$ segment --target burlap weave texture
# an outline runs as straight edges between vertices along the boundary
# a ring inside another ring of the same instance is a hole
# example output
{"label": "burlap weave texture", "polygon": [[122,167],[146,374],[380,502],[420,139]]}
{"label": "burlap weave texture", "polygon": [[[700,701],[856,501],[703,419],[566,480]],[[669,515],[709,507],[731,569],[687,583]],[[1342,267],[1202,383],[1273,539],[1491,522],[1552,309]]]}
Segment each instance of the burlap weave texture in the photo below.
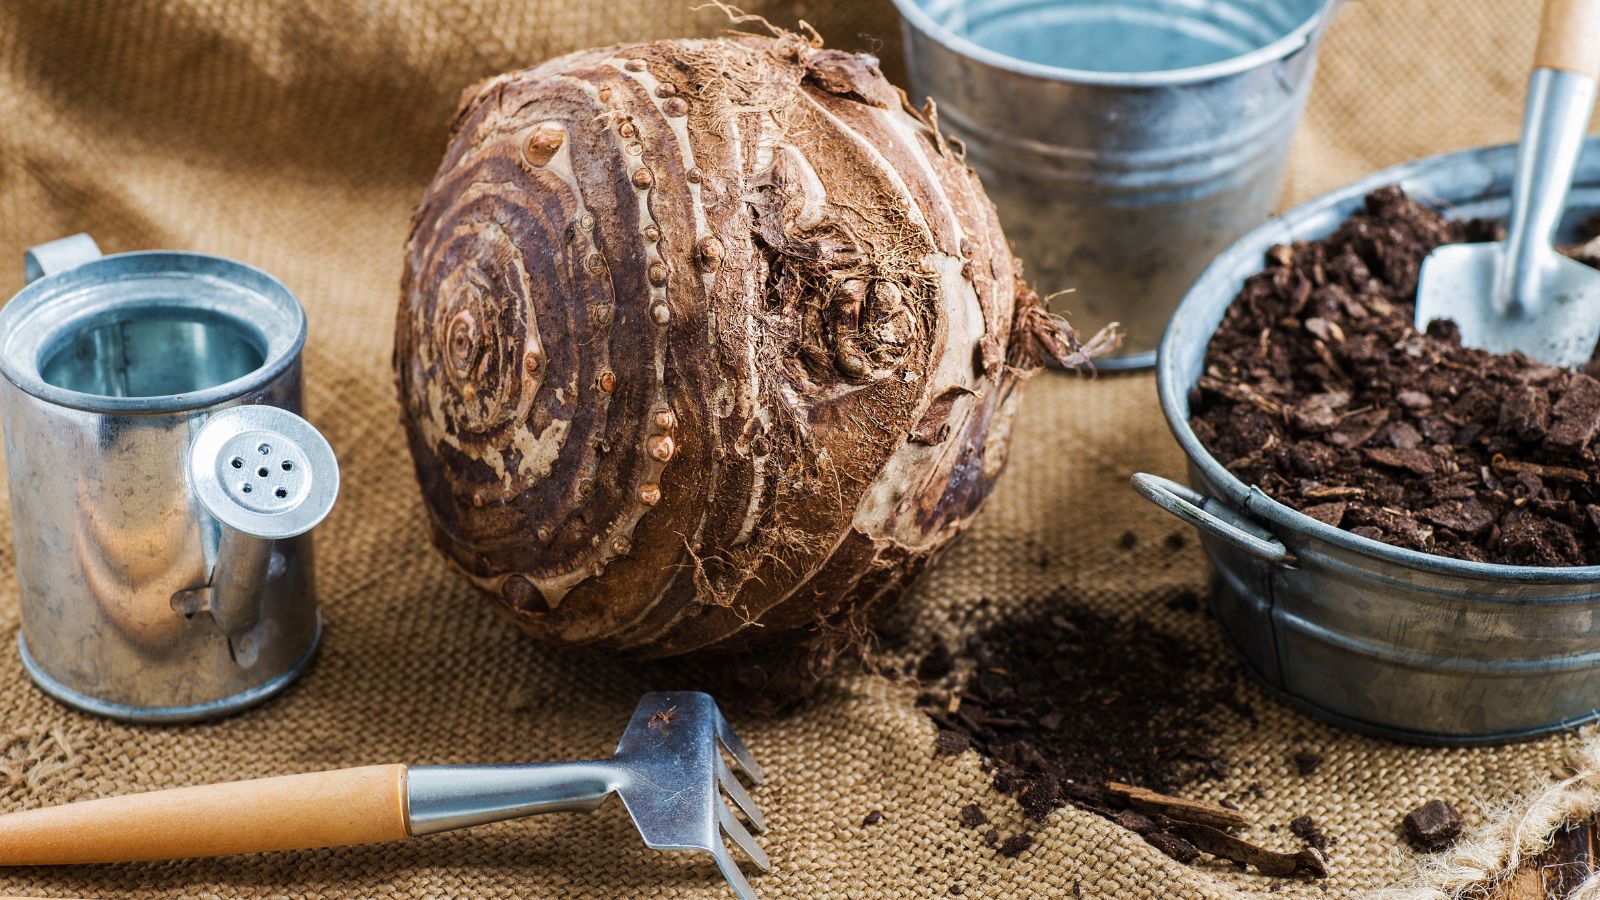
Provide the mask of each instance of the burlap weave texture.
{"label": "burlap weave texture", "polygon": [[[301,684],[264,708],[222,723],[182,728],[133,728],[67,712],[30,687],[13,652],[0,652],[0,809],[14,809],[137,790],[379,762],[426,763],[576,758],[608,753],[640,692],[671,686],[674,667],[624,665],[541,648],[512,632],[429,549],[392,389],[388,354],[408,215],[440,155],[458,91],[478,78],[587,45],[713,31],[727,19],[668,0],[544,0],[247,2],[243,0],[8,0],[0,4],[0,294],[19,288],[24,247],[86,229],[110,252],[168,246],[235,256],[281,276],[307,306],[312,329],[306,356],[309,416],[328,433],[344,468],[344,496],[318,535],[319,586],[329,629],[321,659]],[[1485,751],[1414,749],[1345,734],[1253,695],[1261,720],[1229,745],[1230,775],[1198,791],[1239,801],[1261,820],[1252,837],[1288,848],[1287,822],[1309,813],[1334,840],[1327,884],[1280,883],[1220,865],[1180,866],[1104,820],[1069,809],[1055,814],[1020,859],[1001,858],[955,820],[961,805],[981,801],[1005,832],[1022,827],[1012,804],[993,795],[974,755],[935,758],[914,685],[854,674],[831,685],[799,716],[734,723],[774,775],[755,795],[769,814],[775,871],[757,882],[764,897],[977,897],[1199,897],[1355,895],[1403,878],[1413,864],[1396,831],[1403,812],[1433,796],[1458,801],[1469,818],[1548,779],[1573,737]],[[1029,387],[1010,470],[976,525],[900,608],[913,653],[957,632],[951,616],[991,598],[979,622],[1036,603],[1056,588],[1214,645],[1220,640],[1207,620],[1165,608],[1178,592],[1204,589],[1207,569],[1193,541],[1175,552],[1162,539],[1180,527],[1133,496],[1125,481],[1137,469],[1180,477],[1183,463],[1160,418],[1151,377],[1040,377]],[[724,897],[712,867],[694,857],[645,851],[617,803],[593,815],[548,817],[394,845],[206,861],[0,873],[0,893],[103,897]],[[1285,199],[1301,200],[1403,158],[1514,138],[1537,1],[1355,0],[1331,29]],[[895,75],[899,25],[889,0],[770,0],[746,4],[783,25],[807,19],[839,47],[879,49]],[[1328,758],[1313,777],[1294,775],[1291,754],[1309,746]],[[0,647],[9,647],[18,626],[15,602],[0,601]],[[0,598],[14,594],[10,544],[0,540]],[[1117,546],[1125,529],[1138,538],[1131,552]]]}

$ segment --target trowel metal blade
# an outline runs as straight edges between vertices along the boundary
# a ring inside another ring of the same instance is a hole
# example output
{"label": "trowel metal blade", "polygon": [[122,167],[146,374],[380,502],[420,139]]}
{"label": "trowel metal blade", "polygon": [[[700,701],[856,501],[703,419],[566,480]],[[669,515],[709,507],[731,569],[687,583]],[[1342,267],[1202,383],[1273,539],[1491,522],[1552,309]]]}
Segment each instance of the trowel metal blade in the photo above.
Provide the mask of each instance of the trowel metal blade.
{"label": "trowel metal blade", "polygon": [[1492,243],[1444,245],[1434,250],[1425,260],[1420,273],[1414,321],[1420,332],[1433,320],[1448,319],[1457,323],[1463,345],[1500,353],[1519,350],[1531,358],[1550,365],[1576,367],[1588,362],[1600,337],[1600,271],[1561,255],[1544,275],[1544,301],[1535,315],[1499,312],[1493,298],[1497,270],[1503,255],[1503,244]]}

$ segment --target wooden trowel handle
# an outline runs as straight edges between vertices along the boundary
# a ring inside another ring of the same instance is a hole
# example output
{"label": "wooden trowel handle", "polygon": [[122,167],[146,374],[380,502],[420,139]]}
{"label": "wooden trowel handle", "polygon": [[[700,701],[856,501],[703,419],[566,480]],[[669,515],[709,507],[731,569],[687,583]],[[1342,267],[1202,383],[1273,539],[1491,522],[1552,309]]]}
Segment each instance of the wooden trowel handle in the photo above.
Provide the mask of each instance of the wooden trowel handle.
{"label": "wooden trowel handle", "polygon": [[1600,79],[1600,0],[1545,0],[1540,36],[1535,56],[1535,67],[1570,71]]}
{"label": "wooden trowel handle", "polygon": [[119,862],[223,855],[239,853],[316,848],[393,840],[408,836],[406,766],[386,765],[150,792],[82,802],[0,816],[0,866]]}

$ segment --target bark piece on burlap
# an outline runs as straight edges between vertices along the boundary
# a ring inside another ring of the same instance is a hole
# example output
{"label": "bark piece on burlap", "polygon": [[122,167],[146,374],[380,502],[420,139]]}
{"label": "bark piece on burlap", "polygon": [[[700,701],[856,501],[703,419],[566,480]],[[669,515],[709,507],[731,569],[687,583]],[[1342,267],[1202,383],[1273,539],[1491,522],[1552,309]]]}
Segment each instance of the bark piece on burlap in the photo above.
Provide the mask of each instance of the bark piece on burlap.
{"label": "bark piece on burlap", "polygon": [[1403,821],[1407,839],[1420,850],[1431,852],[1447,849],[1459,838],[1462,828],[1461,816],[1452,805],[1445,801],[1435,799],[1427,802],[1408,813]]}
{"label": "bark piece on burlap", "polygon": [[[641,691],[695,684],[697,666],[633,665],[539,647],[496,618],[428,547],[421,504],[408,473],[389,370],[393,308],[408,218],[444,148],[449,114],[466,84],[574,49],[723,29],[726,16],[658,0],[358,4],[337,0],[268,5],[129,0],[117,4],[0,3],[0,294],[20,287],[25,246],[87,229],[110,251],[170,247],[231,255],[280,275],[308,307],[307,413],[334,443],[345,476],[342,499],[317,537],[318,584],[328,632],[318,664],[280,700],[225,722],[178,728],[135,728],[67,712],[29,686],[14,653],[0,653],[0,811],[148,789],[382,762],[442,763],[574,758],[609,754]],[[1543,786],[1576,737],[1446,752],[1391,744],[1337,731],[1252,691],[1258,723],[1229,735],[1229,774],[1196,789],[1198,799],[1235,802],[1257,821],[1242,837],[1281,849],[1295,839],[1268,830],[1309,814],[1332,840],[1327,885],[1275,880],[1207,861],[1184,867],[1109,820],[1067,807],[1034,825],[991,789],[974,753],[937,757],[915,686],[863,674],[835,683],[797,716],[733,722],[772,775],[754,794],[768,815],[775,870],[756,881],[764,899],[941,897],[959,883],[966,898],[1065,897],[1197,900],[1352,897],[1401,879],[1417,865],[1396,827],[1403,814],[1433,796],[1455,798],[1471,829],[1490,807]],[[1010,466],[985,512],[901,608],[902,671],[940,639],[951,645],[995,619],[1036,612],[1058,588],[1110,615],[1137,615],[1231,660],[1215,625],[1193,600],[1206,590],[1207,566],[1192,534],[1127,491],[1130,470],[1181,474],[1184,461],[1164,426],[1150,375],[1034,379],[1020,409]],[[723,900],[729,894],[708,865],[644,849],[621,807],[610,803],[594,814],[552,816],[391,845],[167,863],[0,872],[0,893],[101,897],[661,897]],[[1537,0],[1474,4],[1348,3],[1330,32],[1291,174],[1290,197],[1302,199],[1409,156],[1516,136]],[[841,49],[880,47],[892,74],[899,24],[886,0],[742,3],[784,25],[804,17]],[[1292,755],[1311,746],[1325,758],[1313,777],[1299,776]],[[1014,860],[994,852],[1005,838],[1026,832],[1035,843]],[[0,596],[14,593],[13,555],[0,552]],[[963,828],[959,810],[979,803],[992,823]],[[0,602],[0,637],[17,630],[15,602]],[[1439,46],[1477,48],[1440,67]]]}

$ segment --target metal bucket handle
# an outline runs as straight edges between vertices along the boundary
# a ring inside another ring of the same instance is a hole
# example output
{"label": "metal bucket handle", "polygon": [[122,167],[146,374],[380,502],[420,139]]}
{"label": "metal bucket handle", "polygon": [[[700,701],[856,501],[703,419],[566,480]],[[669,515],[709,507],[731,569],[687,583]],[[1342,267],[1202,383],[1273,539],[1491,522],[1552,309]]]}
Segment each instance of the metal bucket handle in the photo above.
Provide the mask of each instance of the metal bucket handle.
{"label": "metal bucket handle", "polygon": [[1201,530],[1227,542],[1244,553],[1271,565],[1291,565],[1296,561],[1292,552],[1279,540],[1262,529],[1258,535],[1211,512],[1206,508],[1213,500],[1186,486],[1166,478],[1146,473],[1137,473],[1130,478],[1133,489],[1152,503]]}

